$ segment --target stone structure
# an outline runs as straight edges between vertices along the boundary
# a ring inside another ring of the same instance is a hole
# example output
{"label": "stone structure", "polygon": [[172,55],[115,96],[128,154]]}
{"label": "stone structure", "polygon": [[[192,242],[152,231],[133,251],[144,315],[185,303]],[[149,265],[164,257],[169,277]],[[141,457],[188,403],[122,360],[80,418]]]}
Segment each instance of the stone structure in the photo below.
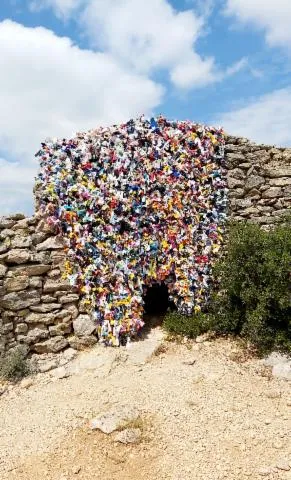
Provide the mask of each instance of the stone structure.
{"label": "stone structure", "polygon": [[269,146],[252,143],[246,139],[228,136],[226,139],[226,161],[228,172],[229,202],[229,216],[236,220],[250,220],[264,227],[271,226],[279,222],[291,206],[291,148],[276,148]]}
{"label": "stone structure", "polygon": [[[21,214],[0,218],[0,354],[20,343],[27,345],[30,351],[38,353],[56,353],[69,346],[78,349],[93,345],[97,340],[95,333],[96,328],[82,301],[77,293],[62,276],[65,253],[62,239],[55,236],[43,218],[37,213],[34,217],[28,218]],[[226,140],[226,163],[228,171],[229,197],[229,217],[239,220],[250,220],[268,228],[278,222],[291,206],[291,149],[279,148],[251,143],[246,139],[228,136]]]}

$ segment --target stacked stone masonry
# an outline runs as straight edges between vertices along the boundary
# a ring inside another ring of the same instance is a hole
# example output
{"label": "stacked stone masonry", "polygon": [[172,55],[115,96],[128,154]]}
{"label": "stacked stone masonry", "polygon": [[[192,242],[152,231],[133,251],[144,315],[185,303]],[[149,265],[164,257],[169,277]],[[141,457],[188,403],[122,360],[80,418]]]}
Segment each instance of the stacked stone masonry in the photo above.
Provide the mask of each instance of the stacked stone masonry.
{"label": "stacked stone masonry", "polygon": [[[62,277],[64,261],[66,256],[62,239],[56,236],[38,212],[34,217],[28,218],[21,214],[17,214],[6,217],[0,217],[0,355],[19,344],[24,344],[30,352],[41,353],[56,353],[70,346],[76,349],[80,349],[94,345],[97,341],[96,334],[96,327],[86,307],[73,287]],[[226,164],[228,172],[229,200],[229,217],[238,220],[249,220],[268,228],[278,223],[291,207],[291,149],[279,148],[251,143],[247,139],[227,136],[226,141]]]}

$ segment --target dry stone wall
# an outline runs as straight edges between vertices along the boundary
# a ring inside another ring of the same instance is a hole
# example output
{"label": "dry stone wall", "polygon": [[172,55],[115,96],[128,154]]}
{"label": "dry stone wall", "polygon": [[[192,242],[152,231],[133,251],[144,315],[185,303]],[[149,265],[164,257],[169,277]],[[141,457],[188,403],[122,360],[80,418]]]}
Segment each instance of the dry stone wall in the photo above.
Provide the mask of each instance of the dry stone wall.
{"label": "dry stone wall", "polygon": [[[62,276],[64,261],[66,256],[62,240],[53,233],[45,220],[38,214],[28,219],[22,213],[0,218],[0,354],[21,343],[27,346],[28,351],[39,353],[56,353],[69,346],[78,349],[93,345],[97,341],[95,325],[78,294]],[[228,136],[226,140],[226,164],[228,172],[229,198],[229,216],[234,219],[253,221],[265,227],[269,227],[279,222],[291,206],[291,149],[279,148],[251,143],[247,139]]]}
{"label": "dry stone wall", "polygon": [[264,227],[269,227],[278,223],[291,207],[291,148],[276,148],[269,146],[255,144],[244,138],[230,137],[226,137],[226,163],[228,171],[229,203],[229,216],[234,219],[239,220],[250,220]]}
{"label": "dry stone wall", "polygon": [[96,328],[75,290],[62,276],[63,267],[65,256],[64,246],[61,239],[53,234],[44,220],[37,217],[26,218],[20,214],[0,218],[0,354],[20,343],[26,345],[30,351],[38,353],[56,353],[70,346],[76,349],[92,345],[97,341],[94,333]]}

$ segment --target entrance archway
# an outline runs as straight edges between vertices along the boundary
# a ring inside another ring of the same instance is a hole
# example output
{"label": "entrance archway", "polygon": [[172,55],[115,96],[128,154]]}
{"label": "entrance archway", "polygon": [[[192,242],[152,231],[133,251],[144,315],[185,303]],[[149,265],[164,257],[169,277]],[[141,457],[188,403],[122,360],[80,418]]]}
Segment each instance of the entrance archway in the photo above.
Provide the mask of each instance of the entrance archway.
{"label": "entrance archway", "polygon": [[151,315],[160,316],[166,313],[170,303],[169,300],[169,294],[168,289],[165,283],[155,283],[148,287],[147,288],[144,297],[144,311],[145,315]]}
{"label": "entrance archway", "polygon": [[165,315],[169,308],[172,310],[176,308],[174,304],[169,298],[169,293],[167,285],[164,283],[153,283],[152,285],[146,288],[145,293],[143,298],[144,302],[144,317],[145,325],[144,330],[146,334],[153,328],[162,325]]}

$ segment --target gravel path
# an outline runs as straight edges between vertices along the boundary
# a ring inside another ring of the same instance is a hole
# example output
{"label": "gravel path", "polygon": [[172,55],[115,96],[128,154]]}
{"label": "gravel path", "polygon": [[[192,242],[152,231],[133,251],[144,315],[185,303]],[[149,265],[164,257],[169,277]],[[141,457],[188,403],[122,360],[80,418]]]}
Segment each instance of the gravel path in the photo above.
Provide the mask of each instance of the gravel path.
{"label": "gravel path", "polygon": [[[162,342],[162,332],[155,328],[144,342],[135,343],[130,350],[105,349],[98,347],[80,355],[65,368],[34,377],[32,386],[26,379],[21,386],[12,388],[0,397],[0,463],[1,479],[35,480],[42,478],[52,480],[91,479],[113,480],[117,479],[180,480],[239,480],[247,478],[254,480],[263,478],[291,480],[291,382],[273,377],[258,359],[246,359],[237,344],[229,340],[179,345]],[[118,445],[112,437],[89,429],[88,421],[101,412],[116,408],[121,405],[129,405],[139,411],[142,424],[142,442],[136,445]]]}

